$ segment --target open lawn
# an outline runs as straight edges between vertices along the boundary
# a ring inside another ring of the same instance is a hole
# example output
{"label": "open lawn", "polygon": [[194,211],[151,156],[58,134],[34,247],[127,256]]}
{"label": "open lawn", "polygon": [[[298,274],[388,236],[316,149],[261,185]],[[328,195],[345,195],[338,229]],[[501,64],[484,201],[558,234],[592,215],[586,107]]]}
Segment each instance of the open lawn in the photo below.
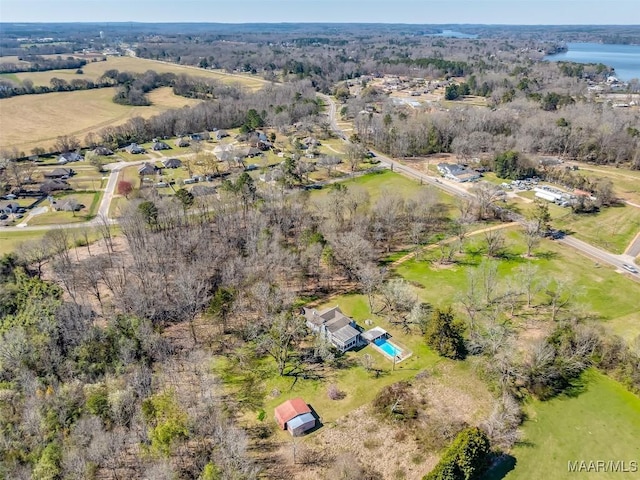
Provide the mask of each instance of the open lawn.
{"label": "open lawn", "polygon": [[2,255],[15,251],[21,243],[42,238],[47,232],[43,230],[31,231],[33,230],[18,230],[20,229],[7,230],[0,228],[0,255]]}
{"label": "open lawn", "polygon": [[24,72],[13,74],[20,82],[28,79],[32,81],[34,85],[49,85],[52,78],[60,78],[69,82],[74,79],[96,80],[108,70],[113,69],[136,73],[143,73],[149,70],[153,70],[159,73],[173,73],[177,75],[184,74],[192,76],[215,79],[225,83],[238,84],[251,89],[260,89],[266,82],[259,77],[241,74],[230,74],[220,71],[206,70],[199,68],[134,57],[122,57],[108,56],[106,61],[90,62],[82,68],[84,74],[77,74],[76,69],[58,70],[39,72]]}
{"label": "open lawn", "polygon": [[58,201],[72,198],[77,200],[79,204],[83,205],[82,209],[76,212],[58,211],[51,210],[46,213],[32,217],[28,222],[29,226],[42,225],[53,225],[84,222],[90,220],[95,214],[102,196],[102,192],[97,192],[93,193],[75,193],[58,197]]}
{"label": "open lawn", "polygon": [[74,135],[82,141],[88,132],[97,132],[102,128],[123,123],[129,119],[138,116],[147,118],[167,110],[198,102],[174,95],[169,87],[156,90],[149,95],[152,105],[144,107],[119,105],[111,102],[115,92],[115,88],[109,88],[71,92],[60,92],[38,95],[27,95],[0,100],[0,112],[2,136],[0,136],[0,148],[15,147],[28,154],[35,146],[51,146],[59,135]]}
{"label": "open lawn", "polygon": [[596,214],[573,214],[570,209],[563,209],[559,212],[552,213],[552,224],[556,227],[573,233],[576,237],[589,243],[600,247],[617,254],[621,254],[640,231],[640,208],[625,205],[604,208]]}
{"label": "open lawn", "polygon": [[[418,182],[396,173],[389,170],[382,170],[371,174],[367,174],[341,182],[346,186],[358,186],[365,189],[369,194],[371,202],[375,203],[381,195],[387,192],[399,193],[406,198],[413,197],[422,189],[431,189],[435,192],[442,203],[453,204],[453,198],[437,189],[433,187],[422,185]],[[313,195],[325,195],[329,190],[328,186],[323,189],[318,191],[314,191]]]}
{"label": "open lawn", "polygon": [[[520,232],[514,231],[507,234],[507,249],[509,253],[507,259],[500,260],[498,270],[501,278],[514,274],[517,267],[527,262],[531,262],[538,267],[541,277],[550,279],[566,278],[574,283],[579,294],[576,303],[583,306],[585,310],[598,316],[598,320],[609,330],[629,340],[640,334],[640,285],[628,279],[611,268],[598,266],[576,252],[550,240],[543,240],[537,251],[539,256],[529,260],[521,256],[525,250]],[[423,258],[409,260],[397,267],[396,272],[409,281],[425,287],[418,292],[421,298],[438,306],[446,306],[454,302],[457,294],[467,289],[467,268],[472,268],[482,260],[482,256],[474,253],[480,246],[481,238],[475,237],[470,240],[467,248],[470,252],[459,258],[459,263],[442,268],[428,261],[437,256],[437,251],[427,252]]]}
{"label": "open lawn", "polygon": [[578,385],[573,393],[545,402],[534,401],[529,404],[527,410],[529,418],[523,425],[524,436],[523,442],[514,448],[512,454],[515,458],[515,468],[504,476],[498,472],[488,478],[495,480],[500,479],[513,480],[548,479],[558,480],[582,478],[596,478],[600,480],[638,478],[638,473],[604,472],[569,472],[568,462],[583,461],[623,461],[629,469],[629,461],[640,461],[640,398],[629,392],[620,384],[597,372],[589,371],[582,376],[582,385]]}

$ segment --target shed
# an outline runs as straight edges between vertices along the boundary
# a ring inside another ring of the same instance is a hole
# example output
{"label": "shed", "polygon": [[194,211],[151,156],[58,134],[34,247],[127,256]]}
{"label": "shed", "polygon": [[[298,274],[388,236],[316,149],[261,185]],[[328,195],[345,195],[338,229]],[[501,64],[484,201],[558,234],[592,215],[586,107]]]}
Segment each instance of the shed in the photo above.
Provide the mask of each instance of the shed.
{"label": "shed", "polygon": [[300,397],[288,400],[275,408],[275,418],[281,429],[285,430],[289,430],[292,435],[298,435],[314,427],[315,425],[315,417],[311,414],[311,410],[304,400]]}
{"label": "shed", "polygon": [[287,427],[292,436],[298,436],[309,430],[313,429],[316,424],[316,420],[312,413],[307,413],[305,414],[299,415],[294,418],[288,422]]}

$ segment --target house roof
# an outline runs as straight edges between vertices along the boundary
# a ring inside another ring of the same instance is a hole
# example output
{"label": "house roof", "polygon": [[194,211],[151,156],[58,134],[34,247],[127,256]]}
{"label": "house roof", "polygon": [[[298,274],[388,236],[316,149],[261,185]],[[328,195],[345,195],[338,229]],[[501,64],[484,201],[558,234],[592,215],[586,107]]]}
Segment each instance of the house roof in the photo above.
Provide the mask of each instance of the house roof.
{"label": "house roof", "polygon": [[44,177],[50,178],[61,177],[67,175],[71,175],[72,171],[71,169],[59,168],[57,168],[49,172],[44,173]]}
{"label": "house roof", "polygon": [[333,334],[342,328],[350,324],[352,320],[343,314],[338,306],[329,308],[322,312],[318,312],[313,309],[304,309],[304,314],[307,320],[318,326],[324,325],[327,329],[327,330]]}
{"label": "house roof", "polygon": [[355,337],[356,337],[361,333],[350,325],[346,325],[331,333],[334,339],[343,344],[347,343]]}
{"label": "house roof", "polygon": [[362,338],[363,338],[368,341],[374,341],[374,340],[383,336],[387,334],[386,330],[383,329],[379,327],[375,327],[361,334]]}
{"label": "house roof", "polygon": [[299,415],[287,422],[289,429],[294,430],[299,427],[309,422],[315,422],[315,417],[310,413],[304,413],[306,414]]}
{"label": "house roof", "polygon": [[163,159],[163,163],[165,167],[178,167],[182,165],[182,161],[176,158],[172,158],[164,160]]}
{"label": "house roof", "polygon": [[299,415],[311,413],[311,409],[302,398],[298,397],[286,401],[275,408],[275,416],[281,427],[284,428],[284,424],[288,422]]}

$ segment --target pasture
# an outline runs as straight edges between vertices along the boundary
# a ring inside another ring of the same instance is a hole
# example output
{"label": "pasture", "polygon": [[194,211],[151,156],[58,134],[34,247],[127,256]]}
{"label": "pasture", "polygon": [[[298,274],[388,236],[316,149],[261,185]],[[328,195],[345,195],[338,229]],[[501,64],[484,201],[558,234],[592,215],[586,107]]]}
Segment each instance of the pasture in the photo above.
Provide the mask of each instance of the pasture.
{"label": "pasture", "polygon": [[558,480],[592,477],[601,480],[620,478],[636,478],[637,473],[602,472],[589,474],[585,472],[579,473],[569,472],[568,461],[624,461],[628,469],[630,461],[638,461],[640,457],[640,398],[626,390],[622,385],[595,371],[587,371],[572,393],[545,402],[533,401],[527,407],[528,419],[523,426],[524,437],[522,442],[514,448],[515,468],[504,476],[504,472],[494,472],[489,479],[519,480],[542,478]]}
{"label": "pasture", "polygon": [[174,95],[170,87],[157,89],[149,94],[152,106],[127,106],[114,103],[112,99],[115,93],[115,88],[109,88],[68,92],[57,92],[39,95],[26,95],[0,100],[0,110],[2,133],[0,137],[0,148],[15,148],[28,154],[35,146],[50,147],[59,136],[68,135],[76,136],[81,142],[89,132],[95,132],[105,127],[121,124],[136,116],[147,118],[168,110],[198,103],[198,101]]}
{"label": "pasture", "polygon": [[[82,68],[84,74],[77,74],[75,69],[57,70],[38,72],[22,72],[14,74],[10,79],[20,81],[31,80],[35,86],[42,85],[49,86],[52,78],[59,78],[69,82],[74,79],[82,79],[94,81],[101,77],[108,70],[113,69],[137,73],[143,73],[149,70],[153,70],[159,73],[173,73],[177,75],[184,74],[196,77],[210,78],[226,83],[237,84],[253,90],[259,90],[266,82],[259,77],[255,76],[239,74],[231,74],[221,71],[205,70],[200,68],[134,57],[122,57],[108,56],[106,61],[90,62]],[[0,74],[0,78],[5,76]]]}
{"label": "pasture", "polygon": [[[519,266],[529,261],[538,267],[540,277],[550,279],[567,278],[575,285],[577,293],[576,303],[596,316],[596,320],[611,332],[617,334],[630,341],[640,334],[640,284],[632,281],[609,267],[597,266],[583,256],[569,248],[549,240],[543,240],[537,251],[537,256],[531,259],[526,259],[521,255],[525,252],[521,232],[511,231],[506,235],[507,255],[499,261],[498,271],[501,278],[513,276]],[[396,272],[409,281],[424,288],[418,291],[421,298],[438,306],[445,306],[453,302],[458,294],[466,291],[468,283],[467,269],[472,268],[481,261],[481,235],[468,240],[466,253],[459,259],[460,263],[444,268],[440,268],[431,262],[438,254],[437,250],[433,250],[418,258],[410,260],[397,267]]]}

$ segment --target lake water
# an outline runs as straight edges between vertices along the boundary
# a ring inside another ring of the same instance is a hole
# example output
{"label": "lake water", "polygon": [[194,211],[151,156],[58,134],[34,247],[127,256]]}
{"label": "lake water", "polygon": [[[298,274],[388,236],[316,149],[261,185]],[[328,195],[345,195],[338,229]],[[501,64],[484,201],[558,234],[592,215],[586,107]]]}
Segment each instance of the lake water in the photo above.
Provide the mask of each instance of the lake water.
{"label": "lake water", "polygon": [[474,39],[478,38],[478,35],[472,34],[468,34],[456,31],[450,30],[443,30],[442,32],[435,34],[431,34],[427,36],[440,37],[452,38],[469,39]]}
{"label": "lake water", "polygon": [[551,61],[568,61],[580,63],[602,63],[615,69],[615,76],[620,79],[627,81],[633,78],[640,78],[640,45],[628,45],[585,43],[567,43],[568,51],[547,56],[543,59]]}

